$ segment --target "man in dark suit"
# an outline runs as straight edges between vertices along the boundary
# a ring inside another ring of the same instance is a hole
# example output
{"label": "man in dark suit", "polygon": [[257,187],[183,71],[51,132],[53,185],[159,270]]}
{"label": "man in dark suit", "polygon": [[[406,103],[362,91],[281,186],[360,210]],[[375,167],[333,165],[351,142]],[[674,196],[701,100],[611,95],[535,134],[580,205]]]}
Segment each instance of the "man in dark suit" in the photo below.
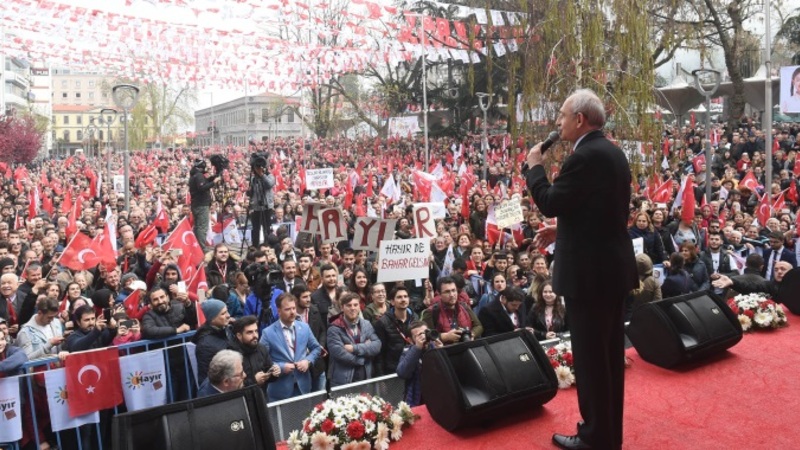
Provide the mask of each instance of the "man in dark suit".
{"label": "man in dark suit", "polygon": [[498,298],[489,302],[487,306],[481,309],[478,315],[479,320],[484,328],[482,337],[486,337],[513,331],[528,326],[526,309],[524,304],[525,294],[522,290],[516,287],[508,287],[500,292]]}
{"label": "man in dark suit", "polygon": [[765,265],[762,271],[762,275],[768,280],[775,280],[775,274],[774,268],[776,263],[780,261],[784,261],[790,264],[792,268],[797,267],[797,262],[796,255],[791,251],[784,247],[784,235],[778,231],[773,231],[768,234],[769,242],[769,247],[763,251]]}
{"label": "man in dark suit", "polygon": [[536,236],[536,247],[545,246],[555,241],[554,288],[565,300],[574,357],[580,411],[584,421],[578,425],[578,434],[570,436],[555,434],[552,441],[561,449],[621,449],[624,393],[624,332],[623,313],[625,299],[631,289],[638,284],[632,243],[627,231],[631,185],[631,174],[627,159],[619,148],[606,139],[601,129],[605,123],[605,110],[602,101],[591,90],[578,90],[563,103],[557,122],[560,138],[574,144],[574,151],[565,161],[554,183],[550,185],[544,168],[540,143],[531,150],[527,157],[527,186],[539,210],[547,217],[558,217],[557,233],[555,227],[544,228]]}

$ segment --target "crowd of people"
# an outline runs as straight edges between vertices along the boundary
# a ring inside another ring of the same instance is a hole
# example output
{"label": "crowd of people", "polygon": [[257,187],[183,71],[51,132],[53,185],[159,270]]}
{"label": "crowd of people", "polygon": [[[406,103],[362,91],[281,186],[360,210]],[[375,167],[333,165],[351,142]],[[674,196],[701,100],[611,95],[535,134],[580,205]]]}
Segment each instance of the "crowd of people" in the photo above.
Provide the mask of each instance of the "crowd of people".
{"label": "crowd of people", "polygon": [[[534,245],[536,234],[553,227],[529,194],[516,168],[528,149],[516,149],[505,135],[492,138],[487,179],[480,179],[480,154],[473,140],[432,139],[430,164],[446,197],[447,216],[436,221],[428,278],[377,284],[376,253],[352,249],[354,218],[368,214],[398,220],[395,239],[415,238],[412,203],[422,200],[414,173],[425,166],[422,143],[419,139],[323,140],[281,139],[244,148],[178,149],[133,153],[130,210],[109,183],[101,184],[107,161],[73,156],[24,167],[6,167],[0,194],[0,375],[15,375],[25,361],[45,357],[69,358],[69,353],[148,339],[170,339],[195,329],[198,395],[210,395],[257,383],[272,401],[394,373],[407,380],[406,399],[413,405],[422,404],[420,359],[426,349],[528,328],[540,340],[557,339],[570,328],[562,292],[553,287],[554,249]],[[744,125],[737,129],[668,127],[663,148],[668,166],[642,168],[648,175],[634,177],[629,207],[629,238],[642,238],[643,252],[635,257],[640,281],[628,294],[626,313],[649,301],[700,290],[767,291],[774,296],[785,273],[798,265],[797,224],[799,127],[776,128],[774,144],[765,143],[760,129]],[[176,251],[162,251],[157,242],[136,244],[162,207],[170,223],[161,238],[186,217],[191,219],[205,254],[203,269],[209,289],[188,288]],[[77,232],[93,237],[105,233],[107,216],[113,219],[117,238],[116,265],[100,264],[88,270],[72,270],[60,264],[61,254]],[[343,209],[350,238],[332,245],[315,239],[294,240],[292,230],[308,201]],[[518,201],[525,217],[519,228],[487,233],[487,222],[497,204]],[[245,244],[215,241],[204,232],[231,220],[240,228],[267,223],[264,234],[253,231]],[[37,439],[45,449],[51,440],[46,403],[36,404],[38,430],[27,420],[23,446]],[[334,167],[334,187],[323,190],[306,190],[304,169]],[[196,381],[185,377],[183,357],[170,358],[173,389],[179,399]],[[686,206],[673,208],[683,184],[692,191],[697,212],[687,221]],[[705,180],[705,164],[695,157],[713,134],[712,179]],[[218,171],[204,161],[212,154],[225,154],[231,167]],[[762,194],[770,197],[771,214],[762,224],[757,217]],[[380,192],[389,179],[403,192],[393,200]],[[655,188],[671,180],[667,193],[655,198]],[[765,161],[764,145],[775,145],[772,161]],[[593,263],[598,274],[606,270],[602,255]],[[765,164],[772,164],[774,180],[764,180]],[[43,387],[34,383],[34,399],[42,402]],[[141,297],[132,308],[125,302],[134,292]],[[118,172],[122,161],[112,156],[112,173]],[[712,184],[712,198],[703,195],[706,181]],[[254,164],[252,154],[258,152],[265,159]],[[660,278],[653,267],[663,267],[666,274]],[[742,183],[751,173],[757,184]]]}

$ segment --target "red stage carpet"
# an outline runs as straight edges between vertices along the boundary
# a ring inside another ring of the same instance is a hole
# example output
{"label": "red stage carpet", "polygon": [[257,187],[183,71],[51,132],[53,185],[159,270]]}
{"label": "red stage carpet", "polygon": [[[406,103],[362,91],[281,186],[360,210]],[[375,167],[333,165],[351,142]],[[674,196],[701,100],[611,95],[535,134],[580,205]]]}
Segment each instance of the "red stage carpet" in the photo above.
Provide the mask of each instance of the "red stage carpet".
{"label": "red stage carpet", "polygon": [[[670,450],[685,449],[787,449],[800,447],[800,320],[799,316],[789,316],[790,327],[770,332],[747,333],[739,344],[715,359],[678,371],[665,370],[641,360],[633,348],[627,352],[634,363],[626,372],[624,448]],[[423,407],[416,410],[423,418],[405,431],[402,440],[391,444],[391,450],[551,449],[555,448],[550,442],[552,433],[574,434],[579,415],[575,387],[560,391],[552,401],[524,416],[497,421],[479,429],[461,430],[451,434],[438,426]]]}

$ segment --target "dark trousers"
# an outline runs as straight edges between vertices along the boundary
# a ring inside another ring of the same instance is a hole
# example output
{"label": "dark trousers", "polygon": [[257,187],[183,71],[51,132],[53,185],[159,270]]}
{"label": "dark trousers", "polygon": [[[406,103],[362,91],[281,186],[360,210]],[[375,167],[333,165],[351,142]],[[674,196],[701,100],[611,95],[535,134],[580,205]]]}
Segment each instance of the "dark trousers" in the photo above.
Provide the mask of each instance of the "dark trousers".
{"label": "dark trousers", "polygon": [[[252,246],[257,247],[263,242],[267,242],[267,237],[271,231],[272,219],[272,210],[263,210],[261,211],[252,211],[250,217],[252,226],[251,237]],[[258,233],[260,229],[261,233]]]}
{"label": "dark trousers", "polygon": [[595,449],[620,449],[622,444],[624,389],[624,329],[623,316],[625,300],[625,294],[599,291],[590,298],[570,297],[565,299],[567,316],[570,330],[579,406],[584,423],[578,430],[579,437]]}

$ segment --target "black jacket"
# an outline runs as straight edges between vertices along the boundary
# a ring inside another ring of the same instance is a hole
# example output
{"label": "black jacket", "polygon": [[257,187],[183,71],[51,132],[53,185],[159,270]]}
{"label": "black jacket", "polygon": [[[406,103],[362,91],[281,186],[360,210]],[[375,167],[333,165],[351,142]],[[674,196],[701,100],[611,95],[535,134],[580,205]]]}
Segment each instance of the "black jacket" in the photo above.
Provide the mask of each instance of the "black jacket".
{"label": "black jacket", "polygon": [[75,352],[101,348],[109,346],[112,342],[117,333],[117,329],[104,328],[102,331],[96,328],[86,332],[77,327],[66,339],[65,346],[65,350],[69,352]]}
{"label": "black jacket", "polygon": [[404,322],[399,321],[394,314],[394,308],[390,308],[374,325],[375,331],[381,342],[381,351],[378,357],[377,365],[373,366],[375,376],[386,375],[395,373],[401,355],[406,346],[412,344],[411,335],[408,327],[412,321],[417,320],[416,314],[409,308],[407,311],[407,320]]}
{"label": "black jacket", "polygon": [[[248,386],[257,384],[255,380],[255,375],[259,372],[267,372],[272,367],[273,362],[266,347],[260,343],[253,347],[242,345],[238,340],[234,339],[230,342],[229,348],[242,354],[243,358],[242,364],[246,377],[243,385]],[[268,383],[277,379],[271,375],[267,380]]]}
{"label": "black jacket", "polygon": [[211,202],[211,196],[210,191],[214,184],[213,180],[216,176],[214,175],[208,178],[206,178],[204,173],[200,170],[193,167],[190,172],[189,186],[189,190],[191,198],[191,207],[197,207],[210,206]]}
{"label": "black jacket", "polygon": [[[313,335],[323,349],[327,349],[327,330],[328,322],[327,317],[323,317],[317,305],[311,304],[308,311],[308,324]],[[316,378],[320,374],[325,372],[327,367],[326,358],[320,357],[315,362],[312,368],[312,377]]]}
{"label": "black jacket", "polygon": [[544,311],[537,311],[532,309],[528,317],[528,322],[534,330],[534,334],[537,340],[547,340],[546,335],[548,331],[550,331],[561,334],[568,331],[568,319],[566,316],[562,318],[554,315],[551,320],[551,326],[549,330],[547,326]]}
{"label": "black jacket", "polygon": [[197,363],[197,374],[198,382],[201,383],[207,378],[208,369],[211,361],[218,351],[230,348],[229,345],[233,338],[228,327],[222,328],[213,327],[210,323],[207,323],[199,328],[192,340],[196,345],[195,351]]}
{"label": "black jacket", "polygon": [[184,324],[189,325],[192,329],[196,328],[197,320],[195,303],[192,303],[187,309],[180,301],[171,301],[170,308],[165,314],[161,314],[153,310],[148,311],[143,317],[142,322],[142,339],[163,339],[177,335],[177,328]]}
{"label": "black jacket", "polygon": [[483,337],[486,337],[513,331],[517,328],[524,328],[528,326],[526,308],[524,302],[521,304],[517,314],[518,325],[515,327],[510,317],[499,299],[493,299],[488,305],[480,309],[478,316],[480,323],[484,326]]}

